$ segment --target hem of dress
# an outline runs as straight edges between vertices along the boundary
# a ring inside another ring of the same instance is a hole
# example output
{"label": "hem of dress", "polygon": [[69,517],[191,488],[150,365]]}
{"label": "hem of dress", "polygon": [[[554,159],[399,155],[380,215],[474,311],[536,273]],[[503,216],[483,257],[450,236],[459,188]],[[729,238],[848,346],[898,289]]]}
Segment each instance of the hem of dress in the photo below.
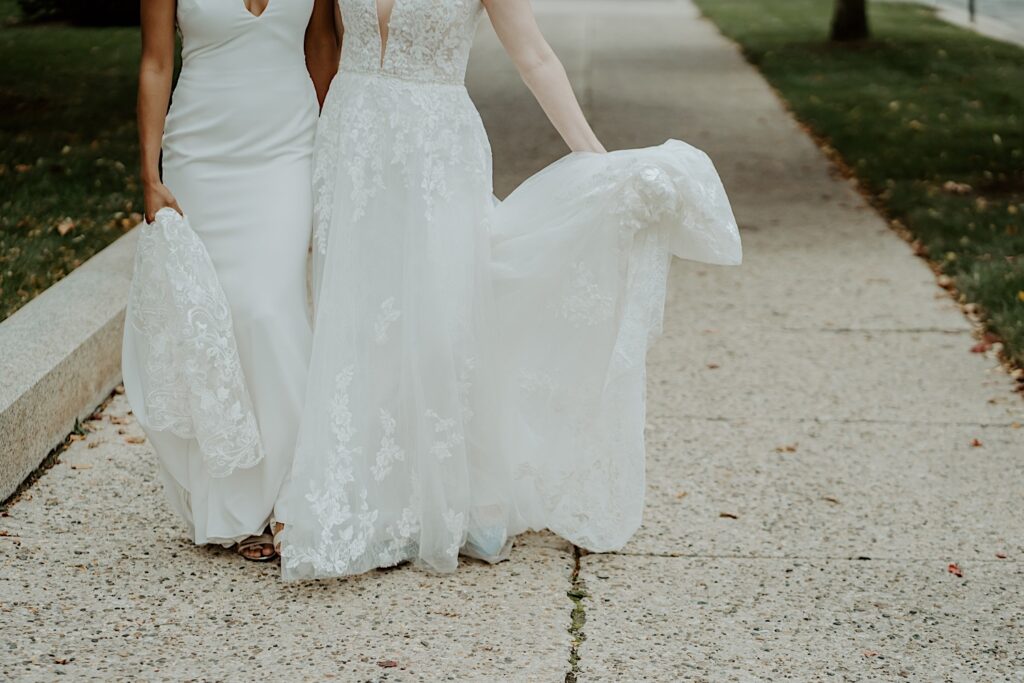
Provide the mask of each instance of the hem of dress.
{"label": "hem of dress", "polygon": [[[246,539],[263,534],[270,525],[273,518],[273,514],[268,515],[262,526],[257,530],[235,536],[225,537],[208,536],[201,540],[197,537],[194,523],[177,512],[176,516],[185,524],[189,540],[197,547],[213,545],[229,548]],[[191,501],[191,496],[190,492],[168,476],[164,484],[165,488],[165,494],[169,497],[176,495],[180,497],[181,502],[188,510],[192,510]],[[175,489],[172,494],[171,488]],[[172,508],[174,507],[172,500]]]}

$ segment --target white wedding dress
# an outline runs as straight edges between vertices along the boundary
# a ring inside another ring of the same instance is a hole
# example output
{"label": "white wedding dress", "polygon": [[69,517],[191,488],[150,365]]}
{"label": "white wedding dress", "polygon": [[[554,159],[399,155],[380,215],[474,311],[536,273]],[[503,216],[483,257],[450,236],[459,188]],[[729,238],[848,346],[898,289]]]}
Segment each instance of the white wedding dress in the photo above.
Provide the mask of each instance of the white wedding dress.
{"label": "white wedding dress", "polygon": [[460,553],[492,561],[507,557],[513,536],[528,529],[550,529],[584,548],[600,552],[621,547],[641,523],[644,492],[645,353],[660,328],[671,254],[711,263],[738,264],[742,255],[737,227],[715,168],[703,153],[679,141],[646,150],[570,155],[530,179],[501,204],[492,196],[490,148],[479,117],[462,83],[481,8],[478,0],[396,0],[386,47],[382,44],[375,0],[340,0],[345,32],[341,66],[321,114],[314,157],[315,331],[308,388],[293,470],[275,512],[283,524],[283,575],[288,580],[353,574],[409,560],[436,571],[453,571]]}
{"label": "white wedding dress", "polygon": [[249,13],[241,0],[177,0],[177,21],[182,37],[182,70],[173,94],[163,142],[163,181],[176,197],[188,220],[167,209],[141,231],[125,327],[123,358],[124,384],[134,413],[153,445],[170,505],[188,525],[193,542],[229,544],[265,530],[292,459],[301,410],[312,334],[308,317],[306,268],[312,218],[312,159],[318,104],[304,61],[303,41],[314,0],[272,0],[259,18]]}

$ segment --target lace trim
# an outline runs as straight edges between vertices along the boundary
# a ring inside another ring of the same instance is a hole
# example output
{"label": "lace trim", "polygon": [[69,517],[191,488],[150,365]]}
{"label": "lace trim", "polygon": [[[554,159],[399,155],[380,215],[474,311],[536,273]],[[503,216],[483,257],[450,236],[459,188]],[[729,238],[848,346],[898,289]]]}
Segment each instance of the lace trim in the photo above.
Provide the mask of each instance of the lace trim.
{"label": "lace trim", "polygon": [[142,227],[136,253],[134,275],[129,294],[127,323],[138,336],[147,385],[143,399],[149,428],[196,440],[211,477],[225,478],[238,469],[252,468],[262,460],[263,452],[258,426],[246,385],[236,344],[229,306],[206,248],[184,218],[170,208],[159,211],[153,223]]}

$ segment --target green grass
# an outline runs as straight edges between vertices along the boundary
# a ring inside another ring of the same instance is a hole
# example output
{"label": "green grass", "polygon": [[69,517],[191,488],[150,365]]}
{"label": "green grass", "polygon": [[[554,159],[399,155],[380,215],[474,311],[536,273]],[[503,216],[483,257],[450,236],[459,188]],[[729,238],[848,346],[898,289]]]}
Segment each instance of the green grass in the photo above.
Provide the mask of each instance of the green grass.
{"label": "green grass", "polygon": [[[746,55],[788,102],[795,115],[836,152],[860,180],[876,205],[905,226],[943,273],[951,277],[963,300],[979,304],[989,329],[1004,339],[1008,358],[1024,366],[1024,50],[976,35],[937,19],[929,9],[907,4],[873,3],[870,7],[873,39],[859,45],[832,45],[826,41],[832,3],[821,0],[696,0],[702,11],[743,48]],[[948,181],[962,184],[958,195]]]}
{"label": "green grass", "polygon": [[[84,29],[55,24],[23,25],[14,0],[0,0],[0,141],[0,321],[134,225],[132,215],[142,209],[137,168],[138,149],[134,117],[139,38],[137,29]],[[62,236],[57,228],[62,223],[74,226]]]}

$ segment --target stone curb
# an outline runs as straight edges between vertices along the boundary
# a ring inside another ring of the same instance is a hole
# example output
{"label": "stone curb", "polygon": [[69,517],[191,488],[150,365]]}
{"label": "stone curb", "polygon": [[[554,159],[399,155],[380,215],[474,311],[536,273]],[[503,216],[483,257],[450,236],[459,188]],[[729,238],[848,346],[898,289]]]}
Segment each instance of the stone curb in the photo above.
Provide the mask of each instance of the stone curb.
{"label": "stone curb", "polygon": [[75,422],[91,413],[120,381],[121,337],[138,231],[133,229],[0,324],[0,496],[0,500],[7,499],[19,485],[74,428]]}

